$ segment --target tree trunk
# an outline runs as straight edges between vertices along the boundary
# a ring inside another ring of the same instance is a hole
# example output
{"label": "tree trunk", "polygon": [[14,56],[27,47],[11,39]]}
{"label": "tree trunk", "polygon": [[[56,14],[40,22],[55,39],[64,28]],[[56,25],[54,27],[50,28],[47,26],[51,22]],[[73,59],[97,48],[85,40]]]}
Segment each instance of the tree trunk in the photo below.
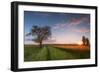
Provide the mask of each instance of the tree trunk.
{"label": "tree trunk", "polygon": [[39,46],[40,44],[40,48],[42,48],[42,42],[41,40]]}

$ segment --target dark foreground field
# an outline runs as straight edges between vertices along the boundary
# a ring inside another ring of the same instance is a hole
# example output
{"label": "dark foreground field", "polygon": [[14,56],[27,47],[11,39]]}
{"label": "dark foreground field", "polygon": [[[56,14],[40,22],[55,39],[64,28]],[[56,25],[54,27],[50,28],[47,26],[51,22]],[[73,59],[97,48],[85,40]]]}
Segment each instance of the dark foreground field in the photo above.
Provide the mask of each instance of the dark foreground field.
{"label": "dark foreground field", "polygon": [[[80,49],[79,46],[77,49],[75,46],[75,48],[73,49],[69,47],[70,48],[66,47],[68,48],[64,47],[66,48],[63,47],[47,45],[42,48],[37,47],[39,46],[33,45],[25,45],[24,48],[24,60],[25,62],[30,61],[40,61],[55,60],[67,60],[74,59],[72,60],[79,59],[86,59],[90,58],[90,52],[89,48],[81,48],[82,49],[89,49],[87,50],[77,50]],[[76,50],[75,49],[76,48]]]}

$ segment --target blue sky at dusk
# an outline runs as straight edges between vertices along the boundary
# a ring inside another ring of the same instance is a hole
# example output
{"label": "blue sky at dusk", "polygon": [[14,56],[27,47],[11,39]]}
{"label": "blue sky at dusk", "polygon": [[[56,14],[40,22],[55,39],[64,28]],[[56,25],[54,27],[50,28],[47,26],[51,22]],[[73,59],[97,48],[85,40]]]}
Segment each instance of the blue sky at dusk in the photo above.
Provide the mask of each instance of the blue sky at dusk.
{"label": "blue sky at dusk", "polygon": [[34,39],[34,36],[25,36],[28,33],[30,32],[33,25],[36,25],[41,27],[46,26],[47,26],[51,27],[51,31],[52,35],[51,36],[53,37],[49,38],[47,39],[49,40],[46,40],[42,43],[49,44],[75,44],[79,42],[80,41],[81,41],[83,35],[90,39],[90,15],[88,14],[67,13],[62,13],[46,12],[40,12],[28,11],[24,11],[24,29],[25,33],[24,33],[25,35],[24,35],[25,38],[25,44],[35,44],[35,42],[30,39]]}

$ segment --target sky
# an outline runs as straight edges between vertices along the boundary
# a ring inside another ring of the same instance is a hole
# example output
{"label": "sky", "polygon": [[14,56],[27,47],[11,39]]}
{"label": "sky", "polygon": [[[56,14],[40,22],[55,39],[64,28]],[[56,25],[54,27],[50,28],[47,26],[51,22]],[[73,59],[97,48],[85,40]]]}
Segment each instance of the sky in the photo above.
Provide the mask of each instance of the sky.
{"label": "sky", "polygon": [[33,24],[34,25],[41,27],[47,26],[51,27],[51,33],[52,33],[51,37],[44,41],[42,42],[45,44],[75,44],[81,41],[82,40],[82,36],[84,36],[88,38],[89,40],[90,38],[90,14],[84,14],[80,13],[82,14],[76,13],[64,13],[48,12],[44,12],[28,11],[24,11],[24,38],[25,44],[37,44],[33,41],[31,40],[34,39],[34,36],[26,36],[26,34],[30,32],[32,28]]}

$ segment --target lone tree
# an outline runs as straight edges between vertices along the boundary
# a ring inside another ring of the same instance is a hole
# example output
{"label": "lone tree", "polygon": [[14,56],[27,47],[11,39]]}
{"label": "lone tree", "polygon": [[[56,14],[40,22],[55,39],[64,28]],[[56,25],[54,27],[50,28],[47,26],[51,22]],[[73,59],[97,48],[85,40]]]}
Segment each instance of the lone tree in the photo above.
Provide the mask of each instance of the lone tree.
{"label": "lone tree", "polygon": [[26,36],[30,35],[34,36],[34,39],[31,40],[37,43],[39,43],[40,48],[42,48],[43,42],[43,41],[49,39],[47,38],[51,36],[51,28],[48,26],[41,27],[37,26],[32,26],[31,33],[30,31],[27,35],[26,33]]}

